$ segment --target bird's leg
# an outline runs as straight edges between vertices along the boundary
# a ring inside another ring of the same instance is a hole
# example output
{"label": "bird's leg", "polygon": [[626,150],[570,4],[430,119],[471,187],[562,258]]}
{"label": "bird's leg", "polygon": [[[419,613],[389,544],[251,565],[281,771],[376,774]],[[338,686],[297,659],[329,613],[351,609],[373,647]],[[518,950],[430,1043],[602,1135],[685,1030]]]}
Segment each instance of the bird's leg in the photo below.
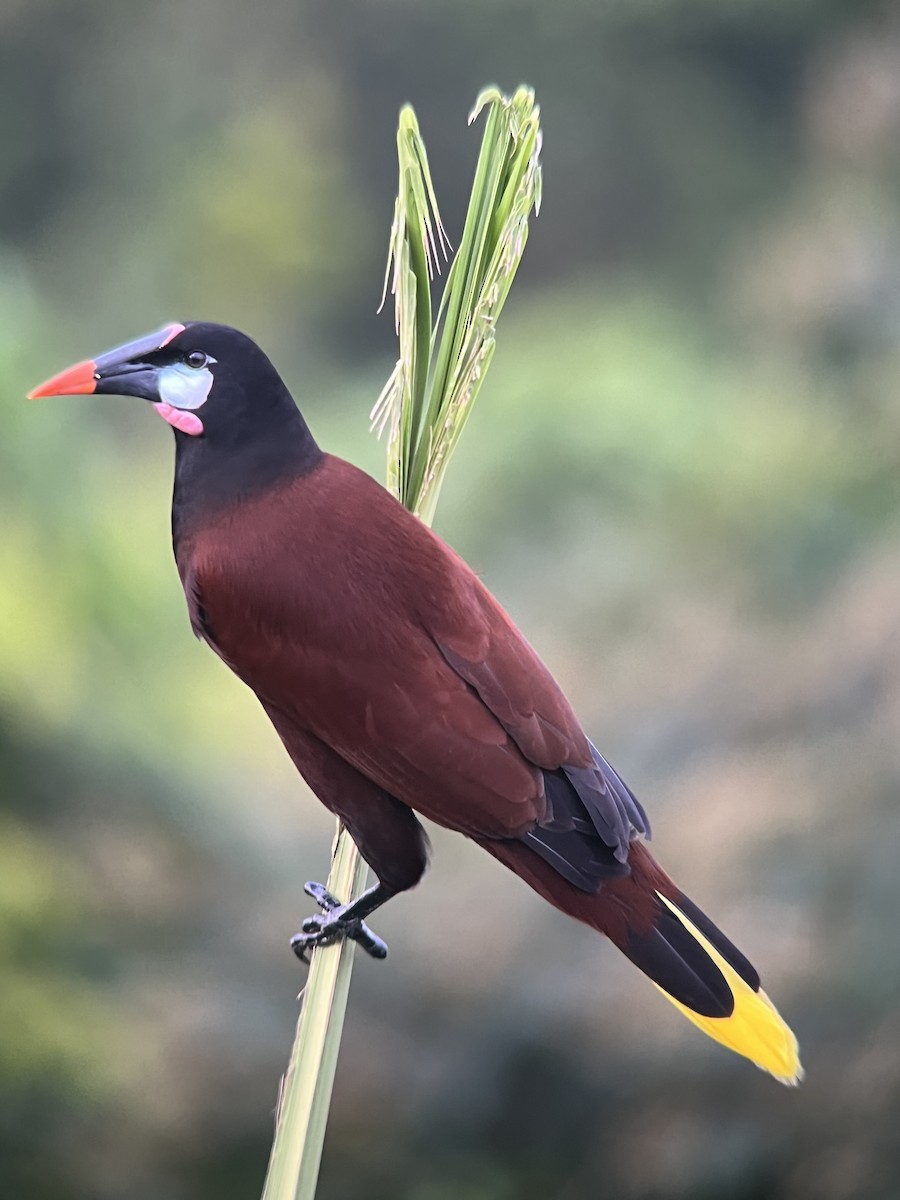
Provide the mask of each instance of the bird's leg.
{"label": "bird's leg", "polygon": [[345,938],[353,939],[373,958],[386,958],[388,946],[363,923],[363,919],[393,895],[393,892],[379,883],[361,894],[356,900],[343,905],[320,883],[308,882],[304,889],[324,910],[323,914],[310,917],[303,922],[302,931],[291,938],[291,946],[298,958],[308,963],[306,952],[313,947],[333,944]]}

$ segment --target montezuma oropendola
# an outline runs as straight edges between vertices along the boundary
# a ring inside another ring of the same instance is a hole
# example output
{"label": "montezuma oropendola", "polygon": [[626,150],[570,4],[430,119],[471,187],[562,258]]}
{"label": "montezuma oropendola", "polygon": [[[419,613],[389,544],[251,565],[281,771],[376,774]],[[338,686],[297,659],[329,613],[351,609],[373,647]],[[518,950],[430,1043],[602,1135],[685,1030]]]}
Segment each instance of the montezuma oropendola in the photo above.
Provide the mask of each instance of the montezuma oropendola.
{"label": "montezuma oropendola", "polygon": [[425,869],[427,842],[416,813],[472,838],[554,906],[606,935],[703,1032],[790,1084],[802,1077],[795,1038],[761,989],[755,968],[661,869],[647,850],[648,820],[638,800],[589,740],[551,674],[478,578],[456,554],[364,472],[320,450],[277,370],[252,339],[229,327],[199,322],[171,325],[58,374],[29,394],[33,397],[100,392],[146,398],[175,430],[176,454],[172,522],[174,550],[193,629],[256,694],[300,773],[323,803],[342,818],[379,882],[350,904],[339,906],[320,885],[306,885],[325,913],[308,919],[292,943],[301,958],[308,947],[350,936],[379,958],[387,948],[362,922],[383,902],[418,883]]}

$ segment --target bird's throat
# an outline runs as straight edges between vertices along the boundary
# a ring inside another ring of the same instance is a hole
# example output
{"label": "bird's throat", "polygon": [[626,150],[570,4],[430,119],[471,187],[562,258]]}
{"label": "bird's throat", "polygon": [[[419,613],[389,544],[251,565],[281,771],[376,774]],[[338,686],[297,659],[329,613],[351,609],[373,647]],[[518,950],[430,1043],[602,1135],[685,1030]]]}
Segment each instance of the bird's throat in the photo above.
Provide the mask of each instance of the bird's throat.
{"label": "bird's throat", "polygon": [[172,512],[172,530],[176,553],[179,541],[197,527],[213,520],[228,509],[311,471],[321,460],[323,455],[300,414],[296,411],[296,418],[278,428],[269,427],[258,436],[220,444],[208,436],[176,436],[176,454]]}

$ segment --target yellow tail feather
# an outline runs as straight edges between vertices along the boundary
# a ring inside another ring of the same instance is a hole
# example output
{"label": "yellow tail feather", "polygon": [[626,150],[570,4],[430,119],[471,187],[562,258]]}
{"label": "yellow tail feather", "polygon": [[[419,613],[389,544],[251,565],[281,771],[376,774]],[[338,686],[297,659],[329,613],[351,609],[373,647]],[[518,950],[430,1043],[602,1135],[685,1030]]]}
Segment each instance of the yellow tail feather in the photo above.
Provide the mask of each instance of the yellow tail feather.
{"label": "yellow tail feather", "polygon": [[734,1009],[730,1017],[716,1018],[699,1015],[659,988],[663,995],[685,1016],[705,1033],[730,1049],[746,1057],[787,1085],[796,1086],[803,1077],[796,1038],[764,992],[755,992],[726,961],[710,942],[678,908],[658,892],[659,897],[703,948],[722,973],[734,998]]}

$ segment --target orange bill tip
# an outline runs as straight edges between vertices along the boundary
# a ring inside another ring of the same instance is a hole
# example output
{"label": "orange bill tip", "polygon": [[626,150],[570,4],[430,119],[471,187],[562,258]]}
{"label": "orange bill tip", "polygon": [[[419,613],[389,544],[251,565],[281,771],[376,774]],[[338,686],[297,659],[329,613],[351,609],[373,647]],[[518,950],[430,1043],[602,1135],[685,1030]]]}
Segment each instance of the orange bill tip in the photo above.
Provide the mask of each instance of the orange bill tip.
{"label": "orange bill tip", "polygon": [[49,379],[28,393],[28,399],[32,400],[52,396],[75,394],[92,394],[96,388],[96,367],[93,360],[85,360],[63,371]]}

